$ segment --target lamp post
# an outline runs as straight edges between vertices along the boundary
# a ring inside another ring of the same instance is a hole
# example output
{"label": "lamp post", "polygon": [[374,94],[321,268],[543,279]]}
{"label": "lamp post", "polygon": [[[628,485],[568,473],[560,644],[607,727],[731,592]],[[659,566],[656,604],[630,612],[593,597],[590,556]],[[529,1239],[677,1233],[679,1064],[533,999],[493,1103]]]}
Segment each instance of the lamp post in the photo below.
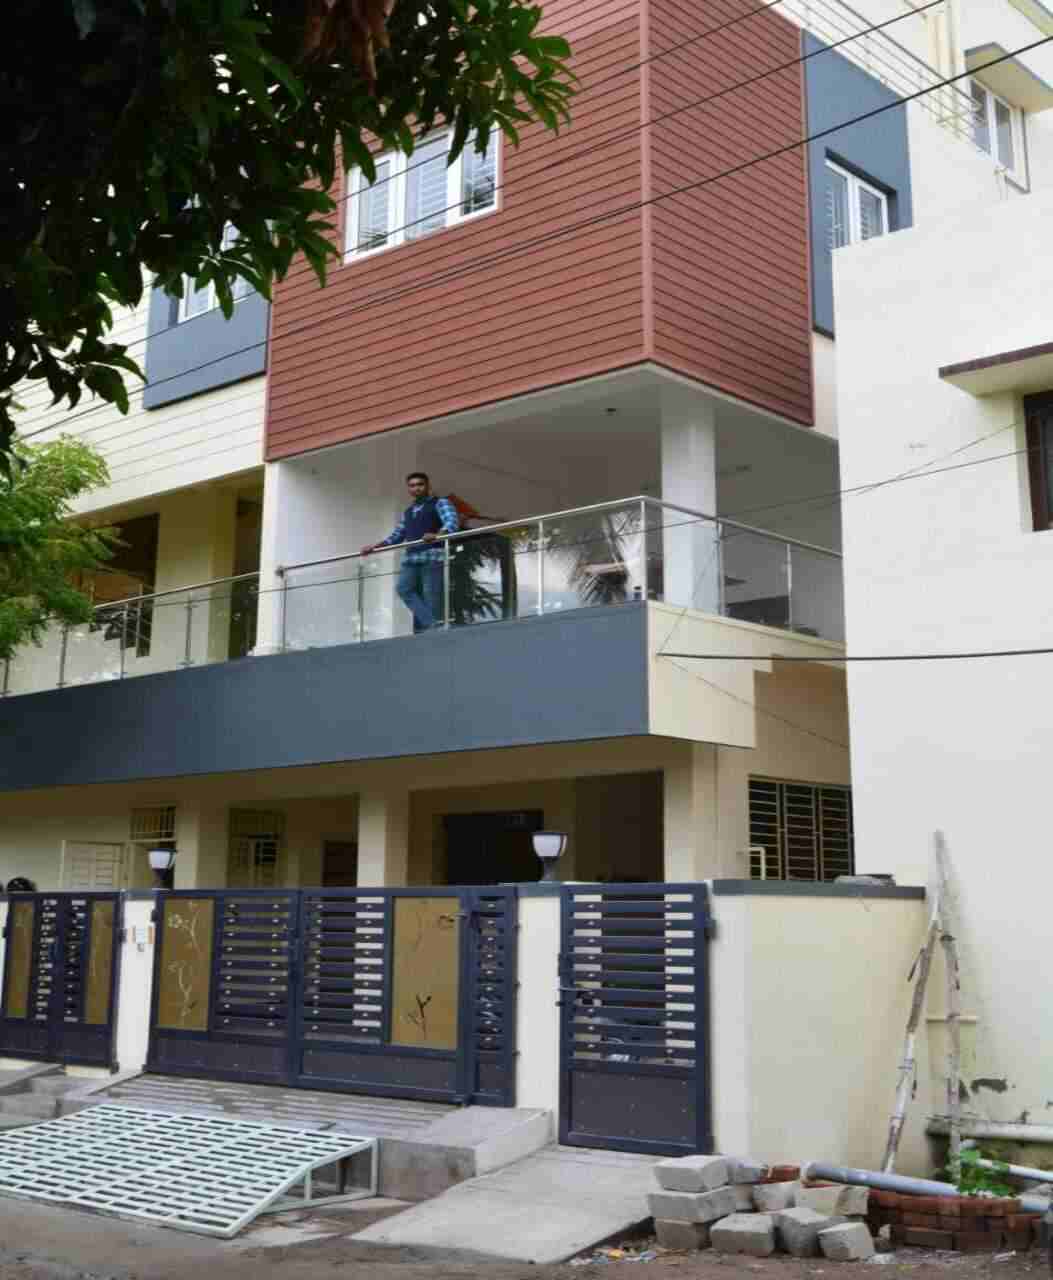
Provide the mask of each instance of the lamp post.
{"label": "lamp post", "polygon": [[172,849],[151,849],[148,853],[149,864],[154,873],[158,883],[158,887],[162,889],[171,889],[174,876],[174,866],[176,858],[176,852]]}
{"label": "lamp post", "polygon": [[531,834],[535,854],[543,862],[544,870],[541,883],[558,883],[556,875],[556,865],[566,848],[568,838],[566,833],[555,831],[538,831]]}

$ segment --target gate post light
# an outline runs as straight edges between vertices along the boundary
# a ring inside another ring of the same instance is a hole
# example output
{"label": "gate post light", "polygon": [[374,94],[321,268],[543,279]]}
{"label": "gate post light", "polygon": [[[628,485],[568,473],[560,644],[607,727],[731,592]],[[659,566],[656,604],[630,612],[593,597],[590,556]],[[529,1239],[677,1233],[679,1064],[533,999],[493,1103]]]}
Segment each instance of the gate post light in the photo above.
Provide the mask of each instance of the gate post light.
{"label": "gate post light", "polygon": [[176,850],[156,848],[148,851],[148,861],[151,868],[154,872],[160,887],[164,889],[171,888],[176,857]]}
{"label": "gate post light", "polygon": [[532,834],[532,841],[535,854],[542,861],[544,868],[542,883],[556,883],[556,865],[566,848],[568,838],[566,833],[555,831],[537,831]]}

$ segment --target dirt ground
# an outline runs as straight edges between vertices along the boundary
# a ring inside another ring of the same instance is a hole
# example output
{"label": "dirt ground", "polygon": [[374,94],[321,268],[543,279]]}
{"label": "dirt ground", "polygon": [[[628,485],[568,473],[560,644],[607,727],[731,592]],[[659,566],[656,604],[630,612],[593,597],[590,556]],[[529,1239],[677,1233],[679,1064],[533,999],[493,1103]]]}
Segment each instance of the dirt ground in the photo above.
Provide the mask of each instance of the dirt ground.
{"label": "dirt ground", "polygon": [[[907,1248],[865,1263],[832,1263],[817,1259],[723,1257],[710,1251],[689,1254],[660,1253],[652,1261],[566,1264],[540,1267],[430,1250],[394,1249],[355,1243],[349,1235],[403,1207],[395,1202],[364,1202],[352,1212],[294,1213],[268,1217],[236,1241],[221,1241],[35,1204],[0,1200],[0,1280],[182,1280],[200,1270],[203,1280],[314,1280],[338,1275],[340,1280],[779,1280],[848,1279],[854,1273],[892,1280],[1046,1280],[1050,1265],[1044,1252],[965,1256]],[[650,1247],[648,1240],[631,1241],[634,1250]]]}

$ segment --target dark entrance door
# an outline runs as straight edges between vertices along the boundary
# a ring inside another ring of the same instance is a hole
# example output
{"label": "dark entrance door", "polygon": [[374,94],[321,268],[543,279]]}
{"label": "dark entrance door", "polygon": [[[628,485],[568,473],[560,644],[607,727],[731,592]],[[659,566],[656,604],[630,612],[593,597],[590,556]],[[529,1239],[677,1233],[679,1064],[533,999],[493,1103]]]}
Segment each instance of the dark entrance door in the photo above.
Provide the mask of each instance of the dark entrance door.
{"label": "dark entrance door", "polygon": [[154,1071],[432,1100],[514,1105],[516,895],[513,889],[321,889],[298,891],[183,891],[165,894],[160,903],[149,1064]]}
{"label": "dark entrance door", "polygon": [[541,879],[542,865],[533,850],[531,834],[544,828],[544,816],[542,810],[528,810],[448,815],[444,819],[447,853],[447,884],[490,885],[533,882]]}
{"label": "dark entrance door", "polygon": [[560,1049],[560,1141],[565,1144],[658,1154],[679,1155],[712,1151],[709,1109],[706,961],[708,926],[706,886],[697,884],[596,885],[566,885],[562,890],[562,927],[560,969],[561,1042]]}
{"label": "dark entrance door", "polygon": [[18,1056],[74,1064],[113,1066],[120,913],[118,894],[11,894],[4,934],[4,980],[0,1014],[0,1051]]}

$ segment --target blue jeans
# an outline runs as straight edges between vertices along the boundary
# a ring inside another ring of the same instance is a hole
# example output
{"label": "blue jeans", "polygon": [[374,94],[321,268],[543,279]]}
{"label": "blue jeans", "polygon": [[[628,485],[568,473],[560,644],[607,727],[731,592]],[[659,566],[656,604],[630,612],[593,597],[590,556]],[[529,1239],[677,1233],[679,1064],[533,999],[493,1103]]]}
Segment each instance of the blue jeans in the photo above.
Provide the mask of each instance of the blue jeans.
{"label": "blue jeans", "polygon": [[412,614],[414,634],[441,625],[443,609],[443,566],[441,562],[428,561],[422,562],[404,562],[400,570],[396,592]]}

